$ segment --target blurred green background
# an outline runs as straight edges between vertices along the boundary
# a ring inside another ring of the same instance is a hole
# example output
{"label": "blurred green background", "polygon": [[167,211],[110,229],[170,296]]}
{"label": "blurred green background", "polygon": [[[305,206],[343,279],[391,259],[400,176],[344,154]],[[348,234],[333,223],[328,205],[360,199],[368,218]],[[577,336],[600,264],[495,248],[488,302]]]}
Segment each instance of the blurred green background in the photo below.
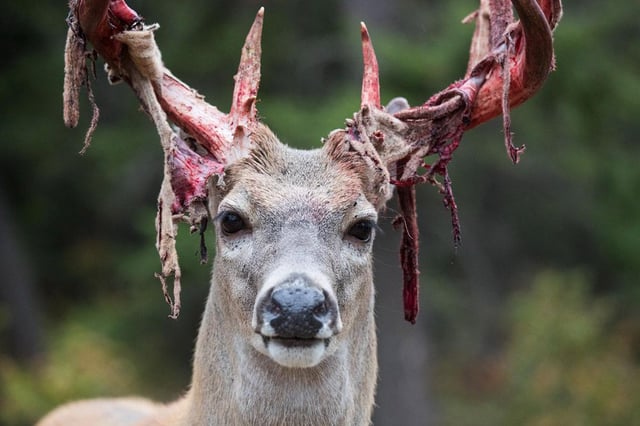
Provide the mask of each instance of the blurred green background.
{"label": "blurred green background", "polygon": [[[375,424],[388,425],[640,425],[640,183],[640,24],[640,2],[565,1],[565,15],[555,34],[557,67],[540,93],[512,114],[516,143],[528,145],[520,165],[513,166],[504,151],[500,121],[495,120],[467,133],[450,167],[462,220],[463,246],[454,251],[448,216],[435,189],[426,185],[418,189],[421,234],[422,310],[416,326],[403,322],[397,252],[398,239],[388,222],[396,215],[393,201],[383,216],[384,233],[375,244],[381,367]],[[171,321],[154,273],[160,269],[154,246],[155,199],[160,186],[162,154],[154,129],[125,85],[109,87],[100,68],[94,88],[102,116],[89,152],[78,155],[91,111],[85,102],[80,127],[69,131],[62,124],[61,103],[66,4],[50,0],[31,5],[7,2],[0,17],[0,136],[0,425],[29,425],[56,405],[71,399],[107,395],[144,394],[164,401],[179,397],[189,383],[192,347],[208,287],[209,267],[198,265],[198,238],[182,229],[179,242],[183,271],[183,310],[178,321]],[[228,107],[240,48],[258,6],[266,6],[260,113],[282,140],[296,147],[314,147],[358,108],[360,77],[359,21],[368,22],[381,67],[383,99],[404,96],[416,105],[464,74],[472,28],[459,22],[478,5],[474,0],[436,1],[401,0],[253,1],[130,1],[132,8],[162,28],[156,34],[166,64],[173,72],[225,111]]]}

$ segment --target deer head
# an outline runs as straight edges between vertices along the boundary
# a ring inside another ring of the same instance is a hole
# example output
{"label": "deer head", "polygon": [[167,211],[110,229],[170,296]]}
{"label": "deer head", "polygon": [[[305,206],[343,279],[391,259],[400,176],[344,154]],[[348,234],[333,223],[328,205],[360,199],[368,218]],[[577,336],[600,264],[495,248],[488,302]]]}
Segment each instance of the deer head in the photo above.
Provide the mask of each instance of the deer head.
{"label": "deer head", "polygon": [[[366,26],[361,24],[364,70],[360,107],[342,129],[332,131],[318,150],[302,151],[286,147],[257,117],[256,104],[259,81],[263,9],[259,11],[243,47],[229,114],[222,113],[170,73],[163,65],[152,33],[158,26],[149,26],[121,0],[72,0],[65,70],[65,120],[69,126],[77,124],[78,88],[88,83],[85,59],[87,40],[106,61],[111,81],[123,80],[131,86],[157,128],[165,155],[165,174],[158,202],[157,245],[163,266],[160,278],[174,318],[179,314],[180,272],[174,245],[177,222],[185,221],[201,233],[210,220],[216,225],[217,248],[211,292],[197,344],[193,387],[194,401],[213,387],[208,371],[236,371],[240,376],[247,365],[267,383],[282,380],[282,368],[304,368],[289,385],[325,380],[311,371],[315,367],[333,365],[326,377],[353,373],[351,380],[337,381],[364,388],[363,396],[353,396],[352,418],[369,420],[376,372],[371,248],[378,214],[396,190],[401,214],[395,223],[402,233],[400,260],[404,275],[405,319],[415,323],[418,308],[418,230],[416,218],[415,184],[426,182],[437,186],[451,212],[455,242],[460,238],[457,211],[447,167],[465,131],[502,113],[507,151],[515,163],[523,149],[511,144],[509,109],[530,98],[541,86],[554,66],[552,32],[561,14],[560,0],[512,0],[520,20],[515,22],[510,3],[504,0],[481,0],[479,10],[469,17],[477,22],[466,76],[430,98],[422,105],[411,107],[400,97],[382,108],[377,61]],[[260,407],[263,400],[251,400],[259,390],[243,400],[247,407]],[[173,298],[169,297],[165,278],[174,276]],[[234,349],[210,349],[222,342]],[[437,160],[427,165],[424,158],[436,154]],[[254,377],[243,382],[249,388],[258,381]],[[98,115],[94,114],[88,141]]]}

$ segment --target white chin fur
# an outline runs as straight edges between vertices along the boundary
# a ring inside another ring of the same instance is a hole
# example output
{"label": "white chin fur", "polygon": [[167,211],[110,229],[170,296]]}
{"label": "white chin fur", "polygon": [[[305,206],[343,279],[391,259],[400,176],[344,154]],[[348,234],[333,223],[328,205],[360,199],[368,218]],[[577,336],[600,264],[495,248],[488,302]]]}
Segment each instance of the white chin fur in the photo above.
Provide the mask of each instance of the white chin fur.
{"label": "white chin fur", "polygon": [[284,367],[291,368],[308,368],[316,366],[324,359],[327,354],[327,348],[324,340],[319,340],[307,346],[291,346],[280,343],[277,339],[269,339],[265,341],[256,334],[253,341],[253,346],[260,352],[272,359],[276,363]]}
{"label": "white chin fur", "polygon": [[271,340],[267,347],[269,356],[276,362],[284,367],[295,368],[306,368],[313,367],[320,363],[325,353],[325,345],[323,341],[318,341],[312,345],[307,347],[291,347],[285,346],[274,340]]}

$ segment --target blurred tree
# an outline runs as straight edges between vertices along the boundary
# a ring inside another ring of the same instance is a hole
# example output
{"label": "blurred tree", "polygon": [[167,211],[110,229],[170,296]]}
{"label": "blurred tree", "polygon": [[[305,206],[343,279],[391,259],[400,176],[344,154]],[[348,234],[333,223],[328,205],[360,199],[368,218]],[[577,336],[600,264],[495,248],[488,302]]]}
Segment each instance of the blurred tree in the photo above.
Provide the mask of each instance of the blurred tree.
{"label": "blurred tree", "polygon": [[510,304],[511,341],[506,354],[506,366],[507,372],[504,399],[506,410],[505,424],[534,425],[628,425],[640,423],[640,369],[633,355],[628,327],[610,326],[613,306],[606,300],[591,301],[588,281],[583,274],[550,272],[546,271],[537,276],[530,291],[514,295]]}
{"label": "blurred tree", "polygon": [[14,219],[9,216],[9,211],[0,187],[0,269],[3,273],[3,279],[0,283],[0,314],[0,332],[6,331],[8,336],[3,339],[9,343],[8,348],[11,356],[26,362],[36,362],[44,351],[41,307],[34,297],[34,283],[30,262],[21,246],[21,241],[15,233]]}

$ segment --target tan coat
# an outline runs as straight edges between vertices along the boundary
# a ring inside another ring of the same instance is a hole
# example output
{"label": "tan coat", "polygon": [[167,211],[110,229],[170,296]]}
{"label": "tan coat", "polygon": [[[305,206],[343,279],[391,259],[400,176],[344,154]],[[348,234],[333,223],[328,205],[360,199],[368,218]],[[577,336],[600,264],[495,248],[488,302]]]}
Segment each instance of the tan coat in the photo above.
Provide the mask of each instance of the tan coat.
{"label": "tan coat", "polygon": [[[322,149],[310,151],[295,150],[282,145],[266,127],[261,127],[253,136],[254,147],[250,156],[232,165],[225,174],[224,181],[210,185],[211,216],[230,208],[243,217],[250,227],[250,232],[229,237],[216,228],[217,255],[214,264],[212,283],[196,345],[191,387],[184,398],[166,406],[139,399],[106,399],[72,403],[56,410],[40,422],[38,426],[79,425],[366,425],[370,423],[377,372],[371,249],[372,241],[357,241],[345,234],[351,224],[363,218],[375,220],[390,191],[385,176],[381,176],[346,144],[344,131],[334,131]],[[342,329],[330,338],[316,365],[296,369],[281,365],[259,347],[263,344],[255,329],[254,308],[262,287],[281,271],[315,274],[337,301]]]}

